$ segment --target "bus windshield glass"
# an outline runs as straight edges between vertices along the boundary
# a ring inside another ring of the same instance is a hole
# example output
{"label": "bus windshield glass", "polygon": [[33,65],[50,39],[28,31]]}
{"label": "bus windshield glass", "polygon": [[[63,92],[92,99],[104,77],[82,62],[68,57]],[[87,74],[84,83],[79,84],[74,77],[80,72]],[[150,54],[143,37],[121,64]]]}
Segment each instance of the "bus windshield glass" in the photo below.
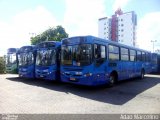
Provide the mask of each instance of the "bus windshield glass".
{"label": "bus windshield glass", "polygon": [[56,63],[56,50],[54,49],[50,50],[41,50],[37,51],[36,64],[37,65],[43,66],[47,66],[52,65]]}
{"label": "bus windshield glass", "polygon": [[7,62],[6,60],[7,64],[12,64],[16,63],[16,53],[11,53],[13,54],[7,54]]}
{"label": "bus windshield glass", "polygon": [[18,55],[19,65],[19,66],[23,66],[30,65],[34,63],[34,60],[33,53],[31,52],[27,53],[21,53]]}
{"label": "bus windshield glass", "polygon": [[62,46],[62,51],[61,55],[62,53],[61,61],[63,65],[68,65],[79,66],[83,66],[91,64],[92,58],[92,45],[90,44],[79,44],[81,45],[69,46]]}

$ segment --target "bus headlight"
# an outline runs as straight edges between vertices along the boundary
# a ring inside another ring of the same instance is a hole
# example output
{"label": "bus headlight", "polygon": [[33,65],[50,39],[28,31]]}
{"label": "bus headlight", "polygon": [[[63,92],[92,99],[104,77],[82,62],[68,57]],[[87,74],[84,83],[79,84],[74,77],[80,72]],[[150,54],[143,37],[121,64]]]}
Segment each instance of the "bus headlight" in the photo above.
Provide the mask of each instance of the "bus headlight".
{"label": "bus headlight", "polygon": [[75,72],[75,75],[82,75],[82,72]]}
{"label": "bus headlight", "polygon": [[48,75],[53,73],[54,72],[49,72],[47,73]]}
{"label": "bus headlight", "polygon": [[43,72],[50,72],[48,71],[50,70],[47,69],[43,70]]}
{"label": "bus headlight", "polygon": [[28,70],[24,68],[20,69],[24,72],[26,72]]}
{"label": "bus headlight", "polygon": [[70,72],[65,72],[66,75],[70,75]]}
{"label": "bus headlight", "polygon": [[64,75],[66,73],[62,72],[60,73]]}
{"label": "bus headlight", "polygon": [[87,77],[92,76],[92,73],[87,73],[83,76]]}

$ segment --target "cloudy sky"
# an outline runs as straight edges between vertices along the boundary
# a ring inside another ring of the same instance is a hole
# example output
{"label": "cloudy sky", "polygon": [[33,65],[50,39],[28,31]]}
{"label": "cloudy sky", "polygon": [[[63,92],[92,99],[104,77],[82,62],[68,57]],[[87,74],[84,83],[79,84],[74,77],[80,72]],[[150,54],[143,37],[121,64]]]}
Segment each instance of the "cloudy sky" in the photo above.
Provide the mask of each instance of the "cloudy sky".
{"label": "cloudy sky", "polygon": [[10,47],[20,47],[24,45],[30,45],[30,38],[32,35],[39,34],[44,31],[50,27],[53,27],[58,25],[62,25],[65,29],[69,36],[84,35],[89,35],[98,36],[98,19],[102,17],[111,16],[117,8],[121,7],[124,12],[134,11],[137,15],[138,19],[137,32],[137,41],[140,48],[146,49],[152,51],[153,45],[150,40],[156,41],[155,44],[155,49],[160,49],[160,0],[0,0],[0,55],[6,54],[6,49]]}

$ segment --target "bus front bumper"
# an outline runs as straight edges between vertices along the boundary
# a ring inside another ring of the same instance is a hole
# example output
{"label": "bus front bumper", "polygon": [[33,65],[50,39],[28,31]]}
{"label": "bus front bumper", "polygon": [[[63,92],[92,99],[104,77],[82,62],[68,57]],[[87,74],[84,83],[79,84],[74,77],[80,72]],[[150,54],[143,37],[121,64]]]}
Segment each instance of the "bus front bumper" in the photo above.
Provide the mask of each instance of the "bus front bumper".
{"label": "bus front bumper", "polygon": [[107,79],[102,77],[101,79],[97,78],[97,75],[91,75],[78,77],[74,77],[70,76],[72,77],[66,75],[62,73],[61,74],[61,81],[63,82],[75,84],[80,85],[91,86],[95,86],[102,85],[108,83],[108,80],[105,80]]}

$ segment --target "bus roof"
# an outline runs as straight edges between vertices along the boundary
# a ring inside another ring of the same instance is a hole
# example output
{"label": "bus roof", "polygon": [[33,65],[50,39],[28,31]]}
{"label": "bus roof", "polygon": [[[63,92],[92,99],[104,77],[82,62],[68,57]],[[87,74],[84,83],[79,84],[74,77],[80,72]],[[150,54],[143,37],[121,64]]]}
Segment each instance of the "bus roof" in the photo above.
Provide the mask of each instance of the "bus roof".
{"label": "bus roof", "polygon": [[16,53],[18,50],[18,48],[8,48],[7,50],[7,54]]}
{"label": "bus roof", "polygon": [[119,46],[132,49],[138,50],[146,52],[151,52],[149,51],[138,48],[130,46],[116,42],[109,40],[104,39],[89,35],[85,36],[76,36],[68,38],[62,39],[62,44],[65,44],[63,41],[70,39],[79,38],[79,37],[84,38],[88,38],[90,43],[93,43],[97,41],[98,42],[104,43],[111,44],[118,46]]}
{"label": "bus roof", "polygon": [[43,41],[45,42],[38,43],[36,46],[36,48],[44,48],[53,47],[57,47],[61,45],[61,42],[57,41]]}
{"label": "bus roof", "polygon": [[34,45],[25,45],[27,46],[23,46],[18,50],[18,54],[20,52],[27,52],[32,51],[36,48],[35,47]]}

